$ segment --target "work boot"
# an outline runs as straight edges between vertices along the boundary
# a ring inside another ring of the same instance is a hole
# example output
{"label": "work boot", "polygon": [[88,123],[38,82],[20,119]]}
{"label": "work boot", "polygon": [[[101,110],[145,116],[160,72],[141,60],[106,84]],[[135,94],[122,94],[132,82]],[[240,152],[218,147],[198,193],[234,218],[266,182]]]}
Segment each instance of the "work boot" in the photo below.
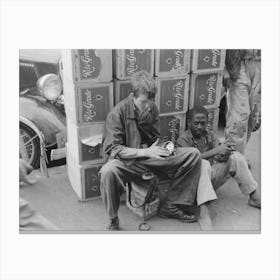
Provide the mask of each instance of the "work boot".
{"label": "work boot", "polygon": [[164,218],[171,218],[176,219],[182,222],[191,223],[189,222],[194,222],[197,220],[195,215],[190,215],[185,213],[181,210],[179,208],[176,204],[169,204],[165,203],[161,208],[159,212],[159,217]]}
{"label": "work boot", "polygon": [[112,219],[111,219],[109,227],[108,225],[108,230],[114,231],[115,230],[120,230],[119,223],[119,219],[120,218],[116,217]]}

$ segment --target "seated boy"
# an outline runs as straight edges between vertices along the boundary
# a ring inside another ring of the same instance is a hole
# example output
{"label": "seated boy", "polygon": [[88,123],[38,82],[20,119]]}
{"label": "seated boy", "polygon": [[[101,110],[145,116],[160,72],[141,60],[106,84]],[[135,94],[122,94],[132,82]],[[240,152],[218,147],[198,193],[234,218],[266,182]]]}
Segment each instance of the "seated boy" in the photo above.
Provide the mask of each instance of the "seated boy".
{"label": "seated boy", "polygon": [[235,150],[234,144],[228,142],[220,143],[216,135],[207,129],[208,112],[203,106],[196,106],[187,113],[188,129],[178,138],[177,143],[178,147],[196,147],[201,153],[202,160],[201,171],[201,177],[199,183],[197,197],[197,202],[198,206],[202,205],[208,201],[210,196],[213,200],[217,198],[214,190],[216,190],[225,183],[231,175],[236,181],[242,193],[249,196],[248,204],[251,206],[261,208],[261,202],[257,184],[250,171],[245,157]]}
{"label": "seated boy", "polygon": [[141,71],[134,74],[131,79],[132,88],[132,92],[128,97],[117,104],[107,116],[105,127],[103,147],[105,154],[109,155],[109,160],[103,166],[100,172],[100,186],[102,198],[110,221],[108,228],[110,230],[120,230],[119,223],[118,213],[120,201],[120,192],[126,184],[141,175],[139,170],[148,170],[154,172],[157,176],[160,172],[165,174],[169,172],[173,175],[172,182],[159,211],[159,216],[166,218],[171,218],[179,220],[183,222],[196,222],[196,216],[183,211],[178,207],[184,205],[191,206],[196,202],[197,190],[201,170],[201,165],[200,152],[194,148],[183,148],[177,149],[175,155],[170,155],[170,152],[165,148],[158,146],[159,130],[159,117],[158,110],[154,102],[157,88],[154,78],[145,71]]}

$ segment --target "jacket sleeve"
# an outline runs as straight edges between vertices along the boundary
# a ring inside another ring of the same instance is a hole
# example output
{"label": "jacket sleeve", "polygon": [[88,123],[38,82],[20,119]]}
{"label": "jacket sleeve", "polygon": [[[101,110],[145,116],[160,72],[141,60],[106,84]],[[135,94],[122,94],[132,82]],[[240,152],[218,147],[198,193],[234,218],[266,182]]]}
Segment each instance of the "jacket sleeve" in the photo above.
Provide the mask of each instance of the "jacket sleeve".
{"label": "jacket sleeve", "polygon": [[113,111],[108,114],[105,125],[103,144],[103,149],[104,153],[108,155],[112,158],[116,158],[120,151],[121,151],[126,147],[124,146],[125,140],[125,129],[124,125],[120,111]]}

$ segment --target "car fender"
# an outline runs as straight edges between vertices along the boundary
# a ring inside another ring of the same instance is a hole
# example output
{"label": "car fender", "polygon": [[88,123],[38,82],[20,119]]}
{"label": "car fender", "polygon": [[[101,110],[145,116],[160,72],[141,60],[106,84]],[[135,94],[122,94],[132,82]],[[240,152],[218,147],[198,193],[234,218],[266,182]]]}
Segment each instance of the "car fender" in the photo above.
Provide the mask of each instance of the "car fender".
{"label": "car fender", "polygon": [[44,136],[44,142],[46,147],[49,147],[57,143],[56,135],[61,132],[66,131],[66,119],[65,114],[49,101],[44,98],[40,96],[35,96],[25,95],[20,98],[20,116],[25,118],[32,122]]}
{"label": "car fender", "polygon": [[33,122],[22,116],[20,116],[20,122],[24,123],[25,124],[31,128],[36,134],[39,138],[41,143],[44,143],[44,135],[42,133],[36,126]]}

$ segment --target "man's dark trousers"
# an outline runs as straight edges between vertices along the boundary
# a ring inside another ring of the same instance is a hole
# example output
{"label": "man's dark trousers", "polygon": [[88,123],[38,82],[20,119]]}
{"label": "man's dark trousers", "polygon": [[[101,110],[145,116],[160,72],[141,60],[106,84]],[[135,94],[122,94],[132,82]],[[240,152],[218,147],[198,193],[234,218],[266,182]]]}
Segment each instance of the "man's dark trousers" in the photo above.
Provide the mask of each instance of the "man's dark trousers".
{"label": "man's dark trousers", "polygon": [[105,204],[106,209],[110,219],[112,219],[117,216],[120,202],[120,194],[126,183],[132,181],[134,177],[140,175],[136,168],[133,168],[133,165],[143,166],[143,168],[153,172],[157,175],[170,173],[173,174],[172,182],[167,193],[166,199],[166,203],[186,205],[190,206],[196,204],[197,187],[200,175],[201,162],[200,153],[196,148],[178,148],[174,156],[162,160],[158,159],[139,159],[130,165],[125,164],[125,161],[117,159],[110,159],[102,168],[100,172],[100,186],[102,199]]}

